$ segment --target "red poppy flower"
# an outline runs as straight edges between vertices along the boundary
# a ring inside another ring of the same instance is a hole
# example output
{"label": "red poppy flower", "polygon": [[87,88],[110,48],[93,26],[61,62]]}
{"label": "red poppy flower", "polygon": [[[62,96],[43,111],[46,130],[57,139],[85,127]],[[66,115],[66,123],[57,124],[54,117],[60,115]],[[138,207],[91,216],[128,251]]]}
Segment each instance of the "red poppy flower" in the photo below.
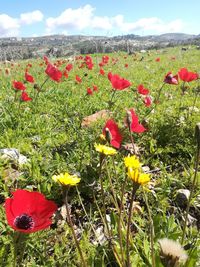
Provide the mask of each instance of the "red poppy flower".
{"label": "red poppy flower", "polygon": [[63,76],[66,78],[68,78],[68,73],[65,69],[65,71],[63,71]]}
{"label": "red poppy flower", "polygon": [[198,74],[193,72],[190,72],[186,69],[188,68],[181,68],[178,73],[181,80],[185,82],[190,82],[194,80],[198,79]]}
{"label": "red poppy flower", "polygon": [[103,56],[102,57],[102,62],[103,64],[107,64],[109,60],[109,56],[105,55]]}
{"label": "red poppy flower", "polygon": [[92,62],[86,62],[87,68],[90,70],[92,70],[94,65]]}
{"label": "red poppy flower", "polygon": [[150,107],[152,103],[152,98],[150,96],[146,96],[143,101],[146,107]]}
{"label": "red poppy flower", "polygon": [[160,62],[160,58],[159,57],[155,59],[156,62]]}
{"label": "red poppy flower", "polygon": [[75,77],[77,82],[80,83],[82,82],[82,80],[77,74],[76,77]]}
{"label": "red poppy flower", "polygon": [[17,81],[13,81],[13,85],[14,89],[19,90],[25,90],[26,89],[25,85],[21,82]]}
{"label": "red poppy flower", "polygon": [[93,93],[92,89],[88,87],[87,90],[87,95],[92,95]]}
{"label": "red poppy flower", "polygon": [[111,119],[107,121],[106,124],[103,129],[103,134],[108,142],[114,147],[118,149],[119,148],[120,148],[122,140],[122,135],[120,133],[118,126],[114,120]]}
{"label": "red poppy flower", "polygon": [[128,80],[125,79],[120,77],[120,76],[116,74],[112,74],[110,71],[108,74],[108,79],[109,79],[111,83],[113,88],[117,90],[123,90],[132,85],[131,84]]}
{"label": "red poppy flower", "polygon": [[25,72],[25,78],[27,82],[34,83],[34,77],[27,72]]}
{"label": "red poppy flower", "polygon": [[69,64],[64,68],[69,72],[72,70],[73,66],[72,64]]}
{"label": "red poppy flower", "polygon": [[146,130],[143,125],[139,123],[139,121],[138,117],[135,113],[133,109],[131,109],[127,111],[126,123],[129,128],[131,132],[141,133],[145,131]]}
{"label": "red poppy flower", "polygon": [[99,65],[99,67],[103,67],[105,64],[102,62],[100,62]]}
{"label": "red poppy flower", "polygon": [[32,97],[31,99],[25,91],[22,91],[21,98],[21,100],[25,102],[33,100],[32,99]]}
{"label": "red poppy flower", "polygon": [[127,63],[124,65],[126,69],[127,68],[128,68],[129,65]]}
{"label": "red poppy flower", "polygon": [[45,71],[46,74],[53,80],[59,82],[62,77],[62,73],[61,71],[56,68],[58,67],[56,67],[50,63],[49,62]]}
{"label": "red poppy flower", "polygon": [[8,223],[14,230],[26,233],[31,233],[45,229],[50,226],[52,222],[50,218],[57,209],[56,204],[52,201],[46,200],[45,196],[38,192],[31,192],[24,190],[19,189],[12,193],[13,197],[6,199],[5,204],[6,215]]}
{"label": "red poppy flower", "polygon": [[168,72],[165,77],[164,81],[162,82],[175,85],[179,84],[178,83],[178,75],[174,75],[170,72]]}
{"label": "red poppy flower", "polygon": [[98,91],[98,87],[95,85],[93,85],[93,91]]}
{"label": "red poppy flower", "polygon": [[85,62],[92,62],[92,57],[88,55],[86,55],[84,59]]}
{"label": "red poppy flower", "polygon": [[101,68],[99,71],[100,75],[105,75],[105,73],[104,69]]}
{"label": "red poppy flower", "polygon": [[141,83],[140,85],[138,85],[137,89],[139,94],[146,95],[150,94],[149,93],[149,90],[145,88],[144,87]]}

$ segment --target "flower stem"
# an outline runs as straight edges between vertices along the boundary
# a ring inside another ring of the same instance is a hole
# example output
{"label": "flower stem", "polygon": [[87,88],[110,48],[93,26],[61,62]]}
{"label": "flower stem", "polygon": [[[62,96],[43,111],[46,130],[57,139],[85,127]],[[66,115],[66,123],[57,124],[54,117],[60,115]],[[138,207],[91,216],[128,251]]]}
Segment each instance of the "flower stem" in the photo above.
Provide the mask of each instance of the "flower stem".
{"label": "flower stem", "polygon": [[110,235],[110,233],[108,224],[106,216],[106,210],[105,199],[105,195],[103,186],[102,171],[102,167],[105,159],[101,153],[100,156],[100,160],[99,175],[100,180],[101,194],[103,202],[103,212],[104,220],[106,228],[106,230],[109,237]]}
{"label": "flower stem", "polygon": [[105,161],[106,168],[109,181],[112,194],[113,198],[114,204],[118,212],[119,212],[119,207],[117,202],[116,195],[112,181],[112,180],[109,170],[107,163],[107,161]]}
{"label": "flower stem", "polygon": [[44,81],[38,90],[35,98],[35,103],[37,103],[37,99],[39,95],[39,94],[41,91],[46,82],[49,80],[49,75]]}
{"label": "flower stem", "polygon": [[132,133],[130,127],[129,128],[129,132],[132,145],[133,149],[134,155],[136,155],[135,147],[133,138]]}
{"label": "flower stem", "polygon": [[[106,210],[105,199],[105,195],[103,185],[102,172],[102,168],[105,160],[106,160],[103,154],[100,154],[100,158],[99,175],[100,180],[101,194],[103,202],[103,214],[102,218],[105,226],[106,228],[106,233],[108,237],[110,244],[110,245],[117,260],[121,267],[121,260],[119,255],[116,249],[114,244],[112,242],[112,236],[113,238],[112,232],[112,228],[109,228],[108,222],[106,216]],[[98,205],[97,201],[95,201],[97,206],[98,208]],[[101,215],[101,212],[99,208],[100,213]],[[95,195],[94,196],[95,198]]]}
{"label": "flower stem", "polygon": [[109,101],[108,102],[108,109],[110,109],[113,105],[113,99],[116,92],[116,90],[113,90],[113,92]]}
{"label": "flower stem", "polygon": [[133,202],[135,195],[136,192],[139,187],[140,186],[136,183],[133,184],[132,194],[130,202],[129,211],[128,219],[127,230],[126,245],[127,262],[127,267],[131,267],[130,261],[129,248],[129,244],[130,236],[129,238],[130,232],[130,227],[132,214]]}
{"label": "flower stem", "polygon": [[69,189],[65,190],[65,201],[67,216],[68,223],[71,229],[74,240],[79,253],[81,258],[82,264],[83,267],[87,267],[85,260],[83,256],[83,254],[78,241],[74,228],[74,227],[71,217],[68,204],[68,190]]}
{"label": "flower stem", "polygon": [[122,235],[121,226],[122,220],[121,216],[122,218],[122,208],[124,211],[123,203],[125,188],[127,181],[127,176],[125,176],[125,180],[122,186],[121,196],[121,200],[119,210],[119,214],[118,229],[119,239],[120,249],[122,260],[123,265],[125,266],[125,263],[123,250]]}
{"label": "flower stem", "polygon": [[199,122],[196,126],[195,130],[195,134],[197,141],[197,150],[195,163],[194,170],[194,175],[191,188],[189,197],[186,209],[186,211],[184,219],[184,223],[182,237],[181,242],[182,246],[185,238],[185,234],[187,225],[189,211],[190,205],[193,195],[194,190],[196,185],[198,171],[198,167],[200,160],[200,124]]}
{"label": "flower stem", "polygon": [[[14,246],[13,264],[13,267],[17,267],[21,266],[22,262],[25,249],[25,245],[26,245],[24,241],[25,241],[26,237],[26,235],[24,233],[20,232],[14,232],[13,240]],[[23,241],[23,245],[22,247],[22,243]]]}
{"label": "flower stem", "polygon": [[154,227],[152,218],[151,213],[150,207],[149,205],[147,196],[143,188],[143,192],[145,203],[147,208],[149,220],[150,232],[150,237],[151,253],[152,263],[152,267],[156,267],[155,257],[154,244]]}

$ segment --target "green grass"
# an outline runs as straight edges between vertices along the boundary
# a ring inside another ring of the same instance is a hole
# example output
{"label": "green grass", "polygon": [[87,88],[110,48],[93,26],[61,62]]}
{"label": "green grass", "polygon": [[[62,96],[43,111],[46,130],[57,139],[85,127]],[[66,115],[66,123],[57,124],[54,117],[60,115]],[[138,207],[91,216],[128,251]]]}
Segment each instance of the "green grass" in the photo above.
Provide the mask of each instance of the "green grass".
{"label": "green grass", "polygon": [[[0,266],[13,266],[13,230],[8,226],[5,216],[4,201],[16,188],[40,191],[49,199],[54,200],[60,208],[63,204],[61,187],[52,181],[52,176],[62,172],[79,173],[82,181],[78,186],[79,198],[76,188],[71,188],[70,193],[71,212],[74,223],[79,230],[79,242],[88,266],[120,266],[113,248],[121,255],[119,240],[119,215],[114,204],[107,172],[108,169],[112,180],[117,200],[119,201],[126,174],[123,159],[128,152],[121,149],[115,157],[107,159],[107,169],[104,165],[102,172],[105,194],[106,213],[110,219],[110,226],[112,230],[112,241],[106,240],[98,245],[94,233],[99,227],[104,225],[101,216],[103,201],[100,189],[99,168],[99,156],[94,148],[94,143],[102,142],[99,137],[105,124],[105,120],[100,119],[89,127],[80,127],[83,118],[103,109],[108,109],[108,102],[111,97],[111,85],[107,77],[108,72],[116,73],[132,82],[132,86],[122,91],[117,91],[114,97],[114,104],[111,109],[112,117],[118,124],[123,134],[123,144],[130,143],[128,130],[124,124],[127,109],[134,108],[141,122],[146,120],[149,130],[141,134],[133,134],[134,141],[139,148],[139,157],[142,164],[153,170],[151,177],[152,185],[146,190],[155,230],[154,243],[156,258],[156,266],[163,266],[159,258],[159,250],[158,239],[166,237],[180,242],[182,235],[184,210],[178,207],[175,200],[177,190],[181,188],[191,189],[197,148],[194,133],[195,126],[200,120],[200,87],[199,80],[187,84],[186,94],[181,94],[181,80],[177,86],[166,84],[162,90],[159,104],[148,108],[144,106],[142,98],[137,92],[137,85],[142,84],[150,90],[150,95],[155,99],[166,75],[170,70],[175,75],[183,66],[197,73],[200,69],[199,57],[200,51],[192,47],[185,52],[178,47],[155,51],[150,51],[150,55],[138,53],[137,57],[120,52],[108,55],[119,60],[114,66],[111,62],[105,66],[105,76],[99,75],[99,68],[95,61],[100,62],[102,55],[97,54],[92,56],[95,65],[93,70],[82,69],[78,68],[79,63],[75,63],[68,79],[63,78],[62,82],[57,83],[49,79],[35,102],[36,92],[32,84],[26,83],[28,93],[34,100],[30,102],[20,102],[18,98],[14,102],[14,91],[12,87],[12,80],[18,80],[23,81],[26,65],[31,61],[20,62],[20,66],[10,67],[10,75],[4,75],[5,65],[1,65],[0,81],[1,85],[0,102],[0,140],[1,148],[16,148],[30,160],[27,164],[20,166],[15,162],[0,160]],[[83,266],[66,220],[54,218],[51,229],[32,234],[28,238],[24,255],[20,265],[25,266]],[[140,187],[135,197],[141,207],[141,212],[135,213],[132,218],[131,231],[130,255],[132,266],[151,266],[150,230],[147,208],[143,195],[143,191]],[[200,210],[194,201],[200,193],[199,182],[195,188],[189,212],[198,220],[193,225],[186,228],[186,235],[183,245],[187,246],[188,260],[184,266],[199,266],[200,261],[198,257],[200,241],[199,234]],[[123,252],[126,258],[126,220],[132,187],[132,182],[128,180],[125,189],[124,203],[125,207],[123,216],[125,227],[121,229]],[[45,65],[40,66],[42,59],[31,60],[33,66],[29,71],[34,77],[37,84],[41,85],[46,78]],[[21,174],[16,179],[7,177],[6,172],[7,168],[17,171]],[[86,88],[98,85],[98,91],[86,96]],[[83,82],[79,85],[75,81],[76,73],[82,78]],[[195,106],[198,110],[193,109],[195,96],[198,92]],[[160,62],[155,62],[156,57],[160,57]],[[125,68],[124,63],[128,63],[129,67]],[[176,56],[176,60],[171,60],[172,56]],[[64,69],[66,62],[59,69]],[[87,213],[85,214],[82,203]]]}

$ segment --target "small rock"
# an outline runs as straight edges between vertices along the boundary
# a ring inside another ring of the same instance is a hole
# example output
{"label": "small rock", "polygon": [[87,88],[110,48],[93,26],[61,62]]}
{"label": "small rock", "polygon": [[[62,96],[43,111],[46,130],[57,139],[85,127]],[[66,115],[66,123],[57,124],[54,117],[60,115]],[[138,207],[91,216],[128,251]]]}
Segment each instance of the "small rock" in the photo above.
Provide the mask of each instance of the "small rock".
{"label": "small rock", "polygon": [[27,157],[19,153],[19,150],[14,148],[6,148],[4,149],[0,149],[0,154],[2,159],[4,159],[14,161],[18,163],[20,165],[22,165],[28,162],[28,161]]}
{"label": "small rock", "polygon": [[179,207],[184,208],[186,207],[190,196],[190,191],[187,189],[180,189],[177,191],[176,198],[176,202]]}
{"label": "small rock", "polygon": [[199,112],[199,110],[195,105],[194,107],[189,107],[188,110],[189,108],[189,112]]}
{"label": "small rock", "polygon": [[83,119],[82,123],[81,124],[82,127],[88,127],[93,123],[100,119],[105,119],[109,118],[109,117],[111,114],[112,113],[108,110],[102,110],[100,111],[99,111],[95,113],[84,118]]}
{"label": "small rock", "polygon": [[150,170],[149,166],[142,166],[142,171],[146,173],[149,173],[150,171]]}
{"label": "small rock", "polygon": [[7,168],[3,170],[2,173],[2,177],[4,178],[5,182],[9,180],[15,181],[22,173],[21,174],[18,170],[11,168]]}
{"label": "small rock", "polygon": [[200,194],[198,195],[197,196],[195,202],[194,200],[194,205],[200,209]]}
{"label": "small rock", "polygon": [[[129,143],[125,143],[127,144],[122,145],[121,149],[123,149],[130,153],[134,155],[135,153],[135,155],[139,155],[139,152],[140,148],[135,144]],[[133,146],[134,144],[134,148]]]}
{"label": "small rock", "polygon": [[95,237],[96,237],[94,241],[93,242],[94,245],[99,245],[97,244],[103,245],[106,241],[107,240],[104,234],[104,230],[103,226],[99,226],[95,231]]}
{"label": "small rock", "polygon": [[196,225],[197,219],[192,216],[189,214],[188,213],[187,222],[187,226],[192,226]]}

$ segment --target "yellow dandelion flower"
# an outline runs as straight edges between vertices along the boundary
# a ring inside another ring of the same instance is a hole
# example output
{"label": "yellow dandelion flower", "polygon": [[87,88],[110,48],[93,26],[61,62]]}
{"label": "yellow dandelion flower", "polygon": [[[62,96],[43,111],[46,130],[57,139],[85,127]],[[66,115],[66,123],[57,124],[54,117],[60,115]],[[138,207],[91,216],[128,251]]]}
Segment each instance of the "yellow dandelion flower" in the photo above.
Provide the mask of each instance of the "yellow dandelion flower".
{"label": "yellow dandelion flower", "polygon": [[117,153],[117,150],[111,147],[104,145],[99,144],[95,144],[94,146],[96,151],[105,155],[113,155]]}
{"label": "yellow dandelion flower", "polygon": [[124,160],[125,165],[128,169],[129,167],[135,169],[136,169],[140,168],[140,164],[141,165],[138,158],[135,156],[127,156],[129,157],[125,157]]}
{"label": "yellow dandelion flower", "polygon": [[150,176],[149,174],[141,173],[140,172],[138,169],[134,169],[129,167],[128,169],[128,173],[127,173],[130,178],[136,183],[140,185],[143,185],[149,182],[150,180]]}
{"label": "yellow dandelion flower", "polygon": [[58,175],[55,175],[51,178],[56,182],[58,182],[62,184],[63,185],[65,185],[74,186],[80,182],[81,178],[80,178],[76,175],[71,175],[68,173],[62,173]]}

